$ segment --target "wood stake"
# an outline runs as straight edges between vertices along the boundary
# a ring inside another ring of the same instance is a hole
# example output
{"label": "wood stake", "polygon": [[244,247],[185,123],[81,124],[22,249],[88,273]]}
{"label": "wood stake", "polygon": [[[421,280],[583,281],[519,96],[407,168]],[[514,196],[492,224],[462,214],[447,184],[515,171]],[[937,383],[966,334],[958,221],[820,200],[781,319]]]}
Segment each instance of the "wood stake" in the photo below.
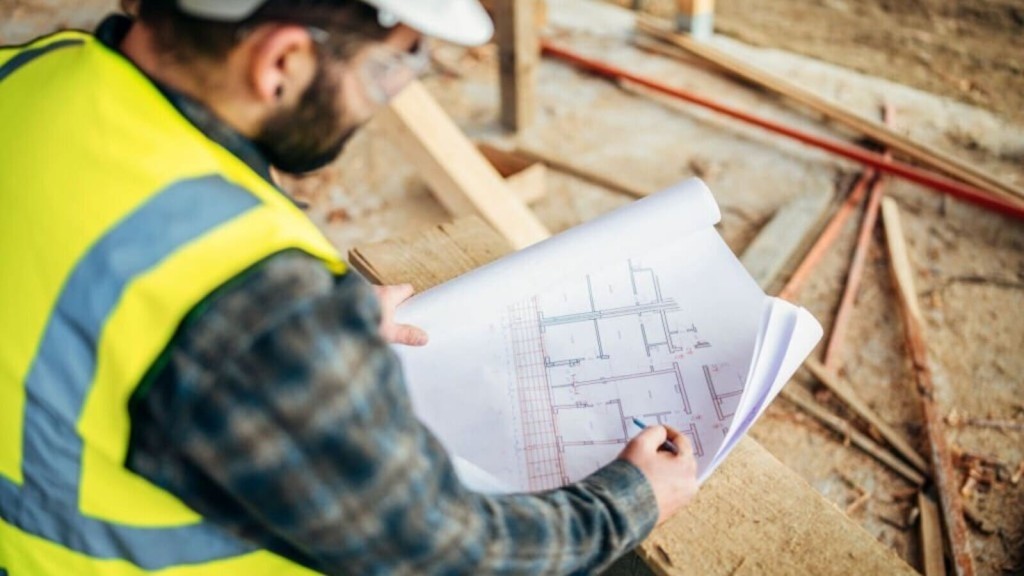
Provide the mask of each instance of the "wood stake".
{"label": "wood stake", "polygon": [[851,217],[863,198],[870,182],[875,176],[874,170],[869,169],[862,172],[856,183],[844,202],[832,217],[811,248],[778,295],[781,299],[792,300],[797,295],[815,267],[822,260],[838,237],[847,220]]}
{"label": "wood stake", "polygon": [[[856,245],[849,269],[843,294],[832,326],[823,360],[825,366],[838,371],[840,366],[840,355],[847,325],[855,302],[880,208],[881,200],[884,194],[885,179],[878,177],[871,185],[868,201],[863,217]],[[891,107],[887,103],[883,108],[883,119],[886,125],[891,125],[893,112]],[[886,149],[883,157],[891,159],[891,151]]]}
{"label": "wood stake", "polygon": [[837,374],[812,357],[808,357],[804,365],[812,375],[860,417],[877,430],[888,443],[894,449],[908,462],[914,466],[918,471],[927,476],[931,472],[927,462],[910,444],[903,435],[874,412],[854,391],[851,387],[840,379]]}
{"label": "wood stake", "polygon": [[925,423],[930,446],[932,466],[947,535],[956,571],[959,576],[972,576],[975,572],[964,515],[963,503],[956,485],[956,476],[942,426],[942,417],[935,403],[935,392],[923,329],[924,323],[913,282],[913,274],[901,225],[898,205],[890,197],[882,200],[882,213],[890,259],[890,266],[896,287],[906,335],[906,342],[913,366],[919,394],[921,398]]}
{"label": "wood stake", "polygon": [[943,550],[942,536],[938,509],[935,503],[922,492],[918,492],[918,508],[920,512],[920,525],[923,572],[925,576],[946,576]]}
{"label": "wood stake", "polygon": [[644,197],[650,195],[655,190],[644,189],[624,180],[609,175],[599,174],[583,167],[557,155],[534,148],[521,145],[515,150],[519,154],[546,164],[551,168],[608,189],[635,197]]}
{"label": "wood stake", "polygon": [[832,413],[818,403],[805,391],[794,386],[787,386],[782,389],[781,395],[826,426],[841,435],[866,453],[902,476],[908,481],[916,486],[922,486],[926,478],[864,434],[855,429],[849,422]]}
{"label": "wood stake", "polygon": [[1001,198],[1024,201],[1024,189],[1011,185],[975,168],[967,162],[932,147],[921,144],[878,123],[862,117],[829,100],[773,74],[766,72],[727,54],[704,42],[698,42],[669,30],[656,19],[648,16],[642,16],[637,19],[637,28],[651,36],[714,64],[739,77],[808,107],[830,119],[840,123],[903,155],[923,163]]}

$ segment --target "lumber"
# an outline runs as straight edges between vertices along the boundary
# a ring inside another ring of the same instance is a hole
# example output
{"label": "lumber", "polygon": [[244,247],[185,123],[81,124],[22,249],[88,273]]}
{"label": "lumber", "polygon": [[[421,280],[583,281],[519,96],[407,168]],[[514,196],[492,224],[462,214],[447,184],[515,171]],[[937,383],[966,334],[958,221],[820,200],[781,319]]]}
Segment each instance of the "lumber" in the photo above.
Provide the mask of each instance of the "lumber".
{"label": "lumber", "polygon": [[516,148],[517,153],[534,160],[545,164],[551,168],[608,189],[639,198],[652,194],[655,190],[644,188],[636,185],[621,178],[606,174],[597,173],[567,159],[555,153],[544,151],[538,148],[521,145]]}
{"label": "lumber", "polygon": [[496,234],[494,230],[476,216],[470,216],[422,230],[408,237],[359,246],[349,251],[349,260],[352,266],[370,281],[376,284],[394,284],[411,283],[418,293],[454,278],[468,271],[486,264],[508,253],[510,249],[506,240]]}
{"label": "lumber", "polygon": [[[752,439],[746,437],[700,490],[693,504],[651,534],[637,552],[657,574],[702,574],[714,576],[732,574],[741,563],[754,573],[836,575],[858,573],[912,576],[913,570]],[[497,258],[512,250],[505,241],[477,218],[470,218],[378,245],[360,246],[355,251],[376,282],[390,284],[411,283],[421,290]],[[446,263],[443,273],[436,268],[440,262]]]}
{"label": "lumber", "polygon": [[636,74],[618,66],[588,57],[552,42],[544,40],[542,44],[544,54],[566,61],[583,70],[618,81],[625,80],[659,93],[700,106],[741,121],[858,162],[864,165],[902,178],[988,209],[1019,219],[1024,219],[1024,202],[993,195],[975,186],[897,160],[886,160],[882,155],[839,140],[822,137],[748,112],[694,92],[669,85],[657,79]]}
{"label": "lumber", "polygon": [[817,381],[821,383],[856,414],[879,432],[889,445],[895,450],[909,463],[922,474],[930,475],[930,468],[926,460],[918,453],[904,436],[874,412],[854,391],[851,387],[840,379],[838,375],[813,357],[809,357],[804,365]]}
{"label": "lumber", "polygon": [[1024,201],[1024,189],[1002,181],[958,158],[935,148],[915,141],[878,122],[863,117],[822,96],[732,56],[705,42],[698,42],[683,35],[673,33],[652,17],[642,16],[637,19],[637,26],[642,32],[716,65],[732,74],[801,104],[891,149],[896,153],[920,162],[981,189],[1004,198]]}
{"label": "lumber", "polygon": [[945,438],[940,411],[935,402],[935,391],[924,332],[924,323],[914,285],[913,275],[901,223],[898,205],[891,197],[882,200],[882,217],[886,235],[890,268],[895,284],[906,337],[906,344],[911,360],[921,402],[930,450],[934,478],[944,525],[952,554],[953,564],[959,576],[971,576],[975,573],[964,515],[964,509],[953,466],[952,457]]}
{"label": "lumber", "polygon": [[861,173],[847,197],[822,231],[778,295],[782,298],[788,300],[795,298],[813,270],[829,251],[832,245],[838,238],[847,220],[851,217],[862,200],[870,182],[874,175],[873,170],[867,170]]}
{"label": "lumber", "polygon": [[921,546],[923,574],[927,576],[945,576],[946,572],[945,567],[944,552],[938,507],[924,492],[918,491],[918,501],[921,541]]}
{"label": "lumber", "polygon": [[495,12],[496,38],[498,49],[501,101],[501,121],[506,128],[518,132],[530,127],[535,115],[536,80],[540,57],[539,31],[536,26],[537,0],[495,0],[494,5]]}
{"label": "lumber", "polygon": [[921,473],[894,456],[867,436],[857,430],[847,421],[831,412],[822,406],[801,388],[794,386],[788,386],[782,389],[781,395],[801,409],[863,451],[891,469],[916,486],[922,486],[926,479]]}
{"label": "lumber", "polygon": [[819,190],[796,198],[779,209],[746,249],[740,260],[755,280],[765,291],[770,293],[780,277],[798,253],[807,247],[808,239],[813,233],[821,228],[821,224],[832,202],[832,191],[823,191]]}
{"label": "lumber", "polygon": [[[801,218],[775,218],[763,228],[741,256],[741,261],[762,288],[769,292],[783,263],[792,259],[808,242],[818,228],[817,223],[827,207],[818,207],[809,217],[807,211],[797,213]],[[921,485],[924,480],[922,473],[908,466],[865,435],[856,430],[846,421],[830,412],[805,393],[801,395],[799,390],[787,387],[782,390],[783,397],[792,402],[828,427],[848,438],[853,444],[917,485]],[[822,382],[857,413],[881,431],[883,430],[911,455],[916,455],[902,437],[871,410],[847,387],[811,357],[804,362],[816,377],[820,373]],[[777,216],[805,203],[805,198],[799,197],[778,211]],[[927,470],[927,465],[918,454],[915,465],[920,465],[922,470]],[[765,262],[769,263],[773,272],[764,274]]]}
{"label": "lumber", "polygon": [[501,149],[486,143],[478,143],[477,148],[505,180],[506,184],[517,198],[524,203],[529,204],[537,202],[546,196],[546,181],[547,169],[544,164],[514,152]]}
{"label": "lumber", "polygon": [[380,127],[416,168],[434,194],[445,208],[456,217],[476,214],[506,238],[517,250],[548,238],[550,234],[539,220],[508,188],[498,172],[454,123],[420,83],[414,82],[392,101],[379,117]]}

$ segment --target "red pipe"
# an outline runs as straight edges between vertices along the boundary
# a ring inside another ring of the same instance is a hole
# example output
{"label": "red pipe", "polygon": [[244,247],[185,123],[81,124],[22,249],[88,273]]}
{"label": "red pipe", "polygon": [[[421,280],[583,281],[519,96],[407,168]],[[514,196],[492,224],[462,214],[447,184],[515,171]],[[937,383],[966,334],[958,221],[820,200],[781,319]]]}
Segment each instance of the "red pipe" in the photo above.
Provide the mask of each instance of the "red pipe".
{"label": "red pipe", "polygon": [[1016,202],[993,196],[975,187],[905,163],[887,159],[881,154],[871,152],[849,144],[816,136],[752,114],[721,104],[689,91],[669,86],[607,63],[588,58],[545,40],[541,42],[544,54],[572,63],[581,68],[599,75],[615,79],[624,79],[659,92],[705,107],[726,115],[859,162],[876,169],[934,189],[964,200],[1019,219],[1024,219],[1024,206]]}

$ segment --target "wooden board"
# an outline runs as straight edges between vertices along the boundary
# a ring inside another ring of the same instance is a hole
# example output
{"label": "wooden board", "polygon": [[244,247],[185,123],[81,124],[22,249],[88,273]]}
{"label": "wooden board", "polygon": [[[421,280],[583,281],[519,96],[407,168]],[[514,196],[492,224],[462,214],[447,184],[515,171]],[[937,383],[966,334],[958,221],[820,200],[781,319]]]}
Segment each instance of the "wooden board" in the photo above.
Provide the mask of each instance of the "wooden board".
{"label": "wooden board", "polygon": [[392,101],[389,107],[380,114],[379,124],[392,142],[401,150],[408,161],[415,166],[433,193],[449,212],[456,217],[478,215],[511,243],[514,248],[520,249],[549,237],[549,233],[537,217],[509,189],[500,175],[475,146],[461,131],[420,83],[414,82]]}
{"label": "wooden board", "polygon": [[525,156],[484,143],[478,143],[477,148],[505,180],[506,184],[520,201],[529,204],[539,201],[546,195],[546,187],[547,167],[542,163]]}
{"label": "wooden board", "polygon": [[[748,574],[812,574],[821,575],[860,574],[913,575],[913,570],[812,488],[806,482],[750,438],[745,438],[703,487],[692,505],[653,533],[637,551],[657,574],[731,575],[740,570]],[[421,290],[508,253],[512,248],[478,219],[470,218],[403,238],[355,249],[352,254],[359,257],[357,268],[371,271],[367,276],[380,283],[395,284],[409,282]]]}

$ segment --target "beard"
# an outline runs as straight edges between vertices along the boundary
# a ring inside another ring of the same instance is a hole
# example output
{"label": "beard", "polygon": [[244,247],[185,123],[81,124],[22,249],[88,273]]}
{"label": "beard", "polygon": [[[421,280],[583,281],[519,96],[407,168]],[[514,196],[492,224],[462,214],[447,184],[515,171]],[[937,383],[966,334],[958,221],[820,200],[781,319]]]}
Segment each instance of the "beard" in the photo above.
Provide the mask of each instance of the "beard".
{"label": "beard", "polygon": [[349,120],[339,101],[341,85],[340,75],[331,75],[326,62],[320,62],[314,79],[293,108],[276,112],[267,120],[254,141],[272,165],[282,171],[297,175],[315,171],[329,164],[338,157],[359,126]]}

